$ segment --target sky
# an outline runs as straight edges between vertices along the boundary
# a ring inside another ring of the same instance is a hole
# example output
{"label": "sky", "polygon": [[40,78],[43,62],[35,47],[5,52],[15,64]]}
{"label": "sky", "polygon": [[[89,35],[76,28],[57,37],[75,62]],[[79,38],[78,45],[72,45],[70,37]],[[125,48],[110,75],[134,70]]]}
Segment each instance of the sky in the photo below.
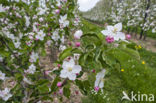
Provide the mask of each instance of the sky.
{"label": "sky", "polygon": [[101,1],[99,0],[78,0],[78,3],[80,7],[79,6],[79,10],[83,11],[87,11],[95,6],[98,1]]}

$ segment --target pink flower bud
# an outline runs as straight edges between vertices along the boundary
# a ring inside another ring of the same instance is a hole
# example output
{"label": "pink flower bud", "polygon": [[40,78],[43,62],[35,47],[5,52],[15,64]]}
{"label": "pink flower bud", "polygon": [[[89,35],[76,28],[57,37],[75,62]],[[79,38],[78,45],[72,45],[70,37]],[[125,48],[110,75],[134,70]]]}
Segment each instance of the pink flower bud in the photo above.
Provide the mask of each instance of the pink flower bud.
{"label": "pink flower bud", "polygon": [[92,72],[95,73],[95,69],[93,69]]}
{"label": "pink flower bud", "polygon": [[68,42],[68,45],[71,46],[73,44],[70,42]]}
{"label": "pink flower bud", "polygon": [[45,73],[47,75],[49,75],[50,71],[46,70]]}
{"label": "pink flower bud", "polygon": [[61,5],[57,7],[60,9],[63,7]]}
{"label": "pink flower bud", "polygon": [[80,47],[81,43],[80,42],[76,42],[75,45],[76,47]]}
{"label": "pink flower bud", "polygon": [[60,12],[60,9],[56,9],[55,12],[57,14],[61,13]]}
{"label": "pink flower bud", "polygon": [[99,87],[98,86],[93,89],[97,92],[99,91]]}
{"label": "pink flower bud", "polygon": [[48,36],[51,36],[51,33],[48,33]]}
{"label": "pink flower bud", "polygon": [[107,43],[111,43],[114,42],[114,38],[109,36],[107,36],[106,39]]}
{"label": "pink flower bud", "polygon": [[40,24],[37,24],[37,26],[40,26]]}
{"label": "pink flower bud", "polygon": [[126,37],[127,40],[130,40],[131,39],[131,35],[129,34],[127,34]]}
{"label": "pink flower bud", "polygon": [[70,57],[66,58],[69,60],[72,58]]}
{"label": "pink flower bud", "polygon": [[42,22],[45,20],[43,18],[39,18],[39,21]]}
{"label": "pink flower bud", "polygon": [[60,83],[59,81],[57,84],[57,87],[61,87],[62,85],[61,81]]}
{"label": "pink flower bud", "polygon": [[63,93],[63,89],[59,89],[59,94],[62,95]]}
{"label": "pink flower bud", "polygon": [[75,94],[78,95],[80,93],[77,91],[75,91]]}
{"label": "pink flower bud", "polygon": [[58,64],[57,67],[60,68],[61,66],[61,64]]}

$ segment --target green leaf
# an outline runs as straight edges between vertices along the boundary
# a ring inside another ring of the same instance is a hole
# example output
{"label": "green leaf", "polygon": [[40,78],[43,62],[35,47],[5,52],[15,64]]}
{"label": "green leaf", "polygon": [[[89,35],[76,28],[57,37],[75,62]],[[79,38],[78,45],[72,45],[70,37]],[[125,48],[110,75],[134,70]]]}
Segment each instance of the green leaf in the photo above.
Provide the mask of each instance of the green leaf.
{"label": "green leaf", "polygon": [[76,81],[75,80],[76,84],[80,89],[84,95],[87,95],[87,91],[90,89],[90,85],[89,81],[85,80],[87,81],[83,81],[77,80]]}
{"label": "green leaf", "polygon": [[64,87],[63,90],[64,97],[65,95],[68,99],[70,96],[71,92],[69,87]]}
{"label": "green leaf", "polygon": [[40,94],[48,93],[49,92],[49,88],[47,84],[42,84],[44,85],[40,85],[37,87],[37,91],[38,90]]}
{"label": "green leaf", "polygon": [[59,77],[56,77],[51,86],[51,92],[53,92],[57,90],[57,82],[61,80],[60,79]]}
{"label": "green leaf", "polygon": [[71,55],[72,53],[71,54],[72,48],[72,47],[65,49],[59,56],[59,60],[62,61],[67,57]]}
{"label": "green leaf", "polygon": [[128,48],[124,48],[126,49],[122,49],[123,51],[130,55],[134,58],[140,60],[140,56],[138,51]]}

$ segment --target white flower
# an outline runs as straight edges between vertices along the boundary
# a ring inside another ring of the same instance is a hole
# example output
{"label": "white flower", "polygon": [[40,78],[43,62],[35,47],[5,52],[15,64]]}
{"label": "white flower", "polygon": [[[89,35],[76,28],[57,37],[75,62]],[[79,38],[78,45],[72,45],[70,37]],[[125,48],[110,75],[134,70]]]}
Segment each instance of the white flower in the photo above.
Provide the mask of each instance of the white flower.
{"label": "white flower", "polygon": [[37,62],[35,61],[39,58],[38,53],[32,52],[31,56],[30,57],[30,62]]}
{"label": "white flower", "polygon": [[27,28],[30,24],[30,17],[26,16],[25,15],[26,23]]}
{"label": "white flower", "polygon": [[66,46],[64,45],[60,45],[59,50],[62,51],[66,49]]}
{"label": "white flower", "polygon": [[20,48],[21,42],[17,41],[18,42],[14,42],[15,49],[16,48]]}
{"label": "white flower", "polygon": [[5,80],[5,74],[0,71],[0,80]]}
{"label": "white flower", "polygon": [[69,59],[71,60],[69,62],[65,61],[64,61],[62,66],[63,68],[63,70],[61,72],[60,77],[65,78],[69,78],[69,80],[75,80],[76,78],[76,74],[80,73],[81,69],[81,66],[79,65],[75,65],[75,63],[73,59]]}
{"label": "white flower", "polygon": [[52,36],[51,37],[54,41],[58,41],[60,38],[58,31],[56,31],[58,30],[54,31]]}
{"label": "white flower", "polygon": [[31,64],[29,67],[29,69],[25,71],[26,73],[33,74],[36,72],[36,66],[33,65],[35,64]]}
{"label": "white flower", "polygon": [[1,3],[0,8],[0,12],[5,12],[5,9],[3,7]]}
{"label": "white flower", "polygon": [[40,19],[39,17],[39,21],[42,22],[45,20],[41,17]]}
{"label": "white flower", "polygon": [[59,22],[60,24],[63,28],[68,26],[69,25],[69,21],[67,19],[67,14],[65,15],[60,17]]}
{"label": "white flower", "polygon": [[10,94],[10,89],[8,88],[3,89],[5,90],[0,91],[0,97],[5,101],[7,101],[11,96],[12,98],[12,94]]}
{"label": "white flower", "polygon": [[105,30],[101,31],[103,35],[113,37],[115,41],[116,40],[117,41],[121,39],[121,40],[125,40],[125,34],[119,31],[123,30],[122,29],[122,23],[119,23],[113,26],[107,26],[107,30]]}
{"label": "white flower", "polygon": [[104,80],[105,72],[106,72],[104,68],[103,70],[96,75],[96,80],[94,86],[97,87],[101,88],[101,90],[104,86]]}
{"label": "white flower", "polygon": [[82,30],[79,30],[75,32],[74,37],[76,39],[80,39],[83,34]]}
{"label": "white flower", "polygon": [[36,36],[36,39],[43,41],[45,36],[45,34],[41,29]]}

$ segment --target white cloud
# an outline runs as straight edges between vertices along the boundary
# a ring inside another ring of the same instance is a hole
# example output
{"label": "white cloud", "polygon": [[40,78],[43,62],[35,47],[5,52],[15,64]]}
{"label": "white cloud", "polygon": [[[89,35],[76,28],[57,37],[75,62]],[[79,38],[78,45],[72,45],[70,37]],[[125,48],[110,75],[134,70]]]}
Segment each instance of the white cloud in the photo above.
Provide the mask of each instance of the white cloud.
{"label": "white cloud", "polygon": [[99,0],[78,0],[78,3],[80,7],[79,6],[79,10],[84,11],[86,11],[94,7]]}

